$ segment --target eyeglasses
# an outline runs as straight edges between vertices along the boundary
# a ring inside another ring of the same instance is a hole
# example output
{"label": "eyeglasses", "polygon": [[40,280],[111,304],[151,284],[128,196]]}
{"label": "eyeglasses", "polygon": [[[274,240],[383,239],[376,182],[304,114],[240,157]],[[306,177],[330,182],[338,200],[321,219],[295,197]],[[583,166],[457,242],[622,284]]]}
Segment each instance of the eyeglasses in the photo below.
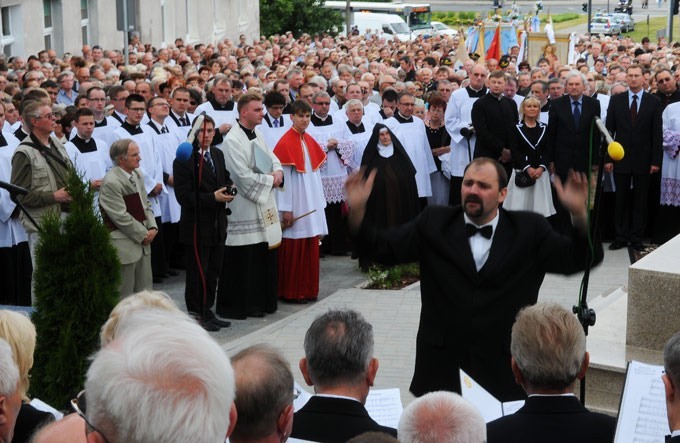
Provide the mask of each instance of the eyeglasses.
{"label": "eyeglasses", "polygon": [[665,78],[657,79],[657,83],[661,84],[663,83],[670,82],[672,80],[669,76],[669,78]]}
{"label": "eyeglasses", "polygon": [[316,102],[315,104],[317,105],[324,106],[330,106],[330,102]]}
{"label": "eyeglasses", "polygon": [[147,110],[144,108],[128,108],[128,111],[135,112],[144,112]]}
{"label": "eyeglasses", "polygon": [[53,113],[46,113],[48,114],[41,115],[36,118],[37,119],[47,118],[48,119],[53,119],[55,117]]}
{"label": "eyeglasses", "polygon": [[156,103],[151,106],[153,107],[159,106],[162,107],[169,107],[169,104],[167,103]]}
{"label": "eyeglasses", "polygon": [[[84,410],[86,409],[86,405],[85,390],[83,390],[78,393],[76,397],[70,401],[72,409],[85,421],[86,425],[86,433],[97,432],[101,435],[105,442],[108,443],[108,440],[104,434],[99,430],[92,425],[86,416]],[[82,408],[80,406],[82,403]]]}

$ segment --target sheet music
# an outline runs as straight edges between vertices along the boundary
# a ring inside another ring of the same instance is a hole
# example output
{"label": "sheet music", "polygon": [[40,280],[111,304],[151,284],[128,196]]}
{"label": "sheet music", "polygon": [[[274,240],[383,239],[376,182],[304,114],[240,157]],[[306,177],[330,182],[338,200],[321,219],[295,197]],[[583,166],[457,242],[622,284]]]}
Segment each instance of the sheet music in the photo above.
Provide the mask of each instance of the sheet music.
{"label": "sheet music", "polygon": [[461,369],[459,371],[461,390],[461,395],[476,407],[484,419],[486,423],[490,422],[503,416],[503,404],[498,400]]}
{"label": "sheet music", "polygon": [[391,427],[397,429],[400,417],[403,411],[403,406],[401,400],[399,387],[389,389],[380,389],[370,390],[365,406],[370,416],[378,423],[383,426]]}
{"label": "sheet music", "polygon": [[664,387],[661,377],[663,373],[663,366],[651,365],[631,360],[628,367],[619,413],[615,439],[615,443],[664,443],[665,435],[670,434],[670,430],[667,419]]}
{"label": "sheet music", "polygon": [[[370,390],[365,407],[372,419],[381,425],[391,427],[396,429],[401,415],[403,411],[403,406],[401,401],[400,390],[396,388],[388,389],[376,389]],[[313,395],[307,391],[299,384],[295,381],[294,388],[299,393],[298,398],[294,400],[294,409],[296,412],[305,405]]]}

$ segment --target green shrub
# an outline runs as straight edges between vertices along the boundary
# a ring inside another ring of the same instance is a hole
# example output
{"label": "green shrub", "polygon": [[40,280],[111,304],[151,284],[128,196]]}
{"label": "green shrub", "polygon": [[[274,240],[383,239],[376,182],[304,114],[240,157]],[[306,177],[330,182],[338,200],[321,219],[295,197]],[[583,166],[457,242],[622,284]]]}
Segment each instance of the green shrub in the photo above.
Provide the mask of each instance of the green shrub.
{"label": "green shrub", "polygon": [[31,394],[60,409],[66,407],[69,401],[83,388],[86,371],[89,365],[88,357],[98,349],[99,330],[118,300],[118,288],[120,277],[120,264],[108,232],[93,210],[93,192],[72,169],[68,178],[67,190],[73,199],[68,216],[62,221],[57,213],[51,213],[44,217],[41,226],[42,233],[36,249],[36,268],[34,274],[36,302],[32,319],[37,329],[37,341],[34,366],[32,372]]}
{"label": "green shrub", "polygon": [[400,289],[409,285],[419,280],[419,263],[410,263],[401,265],[391,266],[374,265],[369,268],[368,274],[369,282],[367,288],[372,289]]}

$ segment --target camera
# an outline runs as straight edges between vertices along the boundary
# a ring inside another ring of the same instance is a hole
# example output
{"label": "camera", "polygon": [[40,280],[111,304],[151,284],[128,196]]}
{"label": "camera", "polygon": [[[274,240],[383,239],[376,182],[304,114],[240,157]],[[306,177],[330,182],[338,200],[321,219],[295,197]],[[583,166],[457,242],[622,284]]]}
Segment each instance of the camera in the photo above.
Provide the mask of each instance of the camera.
{"label": "camera", "polygon": [[228,185],[230,186],[227,186],[223,194],[235,196],[238,194],[237,188],[232,185]]}

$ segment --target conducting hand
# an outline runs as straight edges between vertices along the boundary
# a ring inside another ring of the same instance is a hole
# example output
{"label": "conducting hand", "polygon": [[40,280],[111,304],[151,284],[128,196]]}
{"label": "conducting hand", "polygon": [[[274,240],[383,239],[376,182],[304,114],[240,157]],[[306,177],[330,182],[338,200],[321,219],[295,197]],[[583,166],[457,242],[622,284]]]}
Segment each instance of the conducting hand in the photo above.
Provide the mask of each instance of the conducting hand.
{"label": "conducting hand", "polygon": [[582,218],[586,216],[588,202],[587,201],[589,186],[586,174],[571,170],[564,185],[558,175],[555,176],[554,185],[558,198],[562,204],[570,213],[574,217]]}
{"label": "conducting hand", "polygon": [[350,175],[346,181],[345,185],[347,200],[346,200],[349,207],[349,217],[350,227],[357,230],[363,220],[366,203],[371,193],[377,172],[376,168],[372,170],[367,178],[364,178],[365,170],[363,166],[360,170]]}

